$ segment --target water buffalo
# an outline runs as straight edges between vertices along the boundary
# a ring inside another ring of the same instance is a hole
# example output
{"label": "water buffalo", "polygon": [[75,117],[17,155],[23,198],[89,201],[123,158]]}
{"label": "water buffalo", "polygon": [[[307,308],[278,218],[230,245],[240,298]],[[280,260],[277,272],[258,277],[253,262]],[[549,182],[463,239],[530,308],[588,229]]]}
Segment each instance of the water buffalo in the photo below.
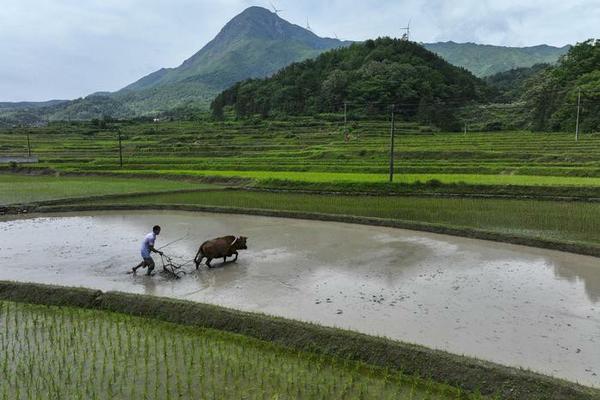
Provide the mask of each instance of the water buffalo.
{"label": "water buffalo", "polygon": [[206,265],[210,268],[212,267],[210,263],[213,259],[222,257],[224,262],[226,262],[227,257],[235,256],[234,263],[238,257],[238,250],[246,250],[247,248],[246,241],[247,243],[247,237],[224,236],[224,237],[218,238],[204,242],[200,247],[195,257],[194,261],[196,265],[197,270],[203,258],[207,258]]}

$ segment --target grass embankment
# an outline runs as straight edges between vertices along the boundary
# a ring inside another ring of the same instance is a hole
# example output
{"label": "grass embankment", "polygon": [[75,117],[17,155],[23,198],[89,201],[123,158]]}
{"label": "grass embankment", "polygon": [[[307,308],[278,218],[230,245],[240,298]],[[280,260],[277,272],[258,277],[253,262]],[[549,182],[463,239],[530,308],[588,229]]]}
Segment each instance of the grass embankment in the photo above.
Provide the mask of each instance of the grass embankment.
{"label": "grass embankment", "polygon": [[[110,314],[89,314],[79,311],[50,310],[35,317],[13,315],[7,319],[14,326],[26,321],[17,334],[20,346],[11,345],[9,354],[0,353],[0,368],[8,368],[6,359],[16,360],[21,372],[8,381],[35,379],[29,389],[55,382],[50,390],[57,390],[57,374],[65,374],[75,381],[84,382],[78,389],[83,390],[98,382],[101,390],[108,390],[107,383],[112,385],[113,394],[119,390],[118,382],[140,383],[148,373],[162,385],[185,391],[190,372],[186,370],[192,356],[198,363],[205,356],[204,367],[194,369],[200,390],[209,390],[219,385],[250,391],[260,385],[274,391],[290,387],[305,391],[307,397],[324,398],[359,398],[361,390],[372,390],[363,386],[369,379],[374,388],[388,390],[380,396],[369,393],[369,398],[385,398],[386,392],[394,398],[410,398],[395,395],[394,390],[406,393],[414,388],[431,392],[426,398],[465,398],[464,390],[505,399],[540,400],[593,400],[600,394],[597,390],[532,373],[422,347],[348,331],[192,302],[146,296],[35,284],[0,282],[0,300],[56,306],[72,306],[139,316],[195,327],[193,331],[159,324],[155,331],[147,321],[130,319]],[[208,329],[217,329],[223,335],[215,350]],[[119,368],[128,354],[137,367],[134,371]],[[257,366],[259,371],[248,369],[235,370],[233,363]],[[464,389],[461,396],[457,390],[431,382],[442,382]],[[321,388],[303,389],[304,378],[311,386],[316,382]],[[146,387],[152,397],[157,383],[152,381]],[[41,376],[29,373],[39,369],[40,364],[46,368]],[[97,373],[86,381],[95,363]],[[266,341],[272,344],[259,344],[247,337]],[[246,338],[230,336],[224,332],[243,334]],[[251,357],[245,358],[240,348],[247,349]],[[78,359],[80,351],[84,353],[86,364]],[[159,356],[160,370],[156,369],[156,352]],[[37,358],[18,357],[24,355],[39,354]],[[277,361],[274,367],[268,363],[277,355]],[[42,323],[49,313],[49,326]],[[53,346],[44,346],[45,336]],[[190,344],[179,347],[179,340]],[[139,340],[134,337],[137,332],[143,336]],[[204,343],[199,350],[196,340]],[[243,385],[253,380],[249,389]],[[62,386],[69,385],[72,381],[66,380]],[[144,392],[141,386],[136,393]],[[291,366],[286,365],[289,356]],[[280,398],[288,398],[286,392]],[[83,348],[88,343],[91,349]]]}
{"label": "grass embankment", "polygon": [[482,230],[504,234],[567,242],[576,242],[600,247],[600,203],[586,203],[582,202],[453,198],[431,198],[388,196],[352,196],[257,192],[240,190],[173,194],[163,194],[130,198],[121,197],[108,200],[86,203],[90,205],[108,205],[112,204],[139,205],[162,205],[177,204],[304,212],[315,212],[327,214],[360,216],[442,225],[452,227]]}
{"label": "grass embankment", "polygon": [[[384,174],[364,173],[318,172],[276,171],[211,170],[161,170],[151,171],[158,176],[165,175],[197,177],[247,178],[263,182],[287,181],[310,184],[315,183],[321,184],[326,183],[346,183],[350,184],[361,183],[388,183],[390,177]],[[503,175],[469,174],[443,174],[439,173],[419,174],[407,174],[398,172],[394,179],[394,184],[413,184],[417,182],[426,183],[432,181],[436,181],[442,184],[484,185],[493,186],[503,185],[522,186],[547,186],[600,187],[600,178],[553,176]],[[109,170],[105,172],[117,174],[121,173],[133,175],[138,174],[147,174],[148,171],[126,170]]]}
{"label": "grass embankment", "polygon": [[275,344],[221,331],[179,325],[103,311],[23,304],[0,301],[0,367],[4,378],[0,380],[0,396],[5,399],[29,399],[36,398],[57,399],[76,398],[99,399],[193,399],[202,398],[295,399],[351,398],[362,399],[456,399],[477,397],[463,395],[456,389],[404,376],[400,373],[356,362],[291,350]]}
{"label": "grass embankment", "polygon": [[79,177],[46,175],[34,176],[29,176],[18,174],[0,174],[0,205],[4,204],[27,203],[70,198],[151,192],[218,188],[218,186],[205,184],[163,179],[135,179],[108,177]]}
{"label": "grass embankment", "polygon": [[[556,200],[571,200],[598,201],[600,197],[600,186],[544,185],[506,185],[484,184],[467,184],[463,182],[449,183],[443,183],[437,180],[430,180],[423,182],[419,180],[405,183],[393,182],[346,182],[342,181],[328,182],[315,182],[274,179],[260,179],[247,186],[257,189],[282,191],[280,190],[314,193],[334,193],[351,194],[429,196],[486,198],[543,199]],[[212,177],[216,180],[220,178]]]}

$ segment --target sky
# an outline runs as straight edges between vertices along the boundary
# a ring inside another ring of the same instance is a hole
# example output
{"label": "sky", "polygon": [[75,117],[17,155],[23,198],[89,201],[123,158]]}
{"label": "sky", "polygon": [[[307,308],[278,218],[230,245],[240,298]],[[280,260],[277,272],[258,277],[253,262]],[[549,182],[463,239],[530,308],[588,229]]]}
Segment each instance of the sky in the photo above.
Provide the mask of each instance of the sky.
{"label": "sky", "polygon": [[[97,91],[115,91],[162,67],[176,67],[210,41],[228,21],[247,7],[255,5],[270,8],[270,1],[218,0],[0,0],[0,101],[40,101],[52,99],[71,99],[85,96]],[[307,17],[314,32],[319,35],[349,40],[361,40],[382,36],[399,37],[410,19],[411,40],[422,42],[451,41],[513,46],[528,46],[542,43],[561,46],[600,36],[600,0],[320,0],[272,0],[276,7],[283,10],[279,15],[293,23],[306,26]]]}

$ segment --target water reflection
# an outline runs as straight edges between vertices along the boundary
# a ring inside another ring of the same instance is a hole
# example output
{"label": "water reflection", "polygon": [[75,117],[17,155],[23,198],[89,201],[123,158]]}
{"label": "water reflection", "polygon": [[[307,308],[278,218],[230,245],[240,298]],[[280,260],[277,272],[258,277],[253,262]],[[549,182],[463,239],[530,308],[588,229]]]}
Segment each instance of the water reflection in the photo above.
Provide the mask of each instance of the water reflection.
{"label": "water reflection", "polygon": [[584,286],[588,298],[594,303],[600,302],[600,260],[596,258],[590,257],[586,260],[581,262],[565,260],[566,257],[561,254],[552,260],[550,264],[554,271],[556,277],[567,280],[572,283],[577,283],[581,282]]}

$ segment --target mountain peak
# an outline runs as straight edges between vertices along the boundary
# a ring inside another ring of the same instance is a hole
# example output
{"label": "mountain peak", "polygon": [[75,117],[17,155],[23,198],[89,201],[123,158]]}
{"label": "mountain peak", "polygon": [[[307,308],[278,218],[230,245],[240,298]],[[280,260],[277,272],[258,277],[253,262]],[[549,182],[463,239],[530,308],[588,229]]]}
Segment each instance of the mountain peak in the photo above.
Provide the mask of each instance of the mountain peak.
{"label": "mountain peak", "polygon": [[275,13],[263,7],[254,6],[246,9],[229,21],[211,41],[199,51],[186,60],[178,68],[162,69],[148,75],[120,91],[121,95],[132,97],[147,97],[166,90],[171,91],[174,103],[182,102],[183,93],[189,93],[188,98],[209,98],[236,82],[244,79],[265,77],[294,62],[314,57],[327,50],[350,44],[336,39],[322,38],[310,31],[283,19]]}
{"label": "mountain peak", "polygon": [[263,16],[261,17],[277,16],[275,13],[263,7],[257,6],[250,6],[243,11],[236,17],[234,17],[234,19],[238,17],[245,16]]}
{"label": "mountain peak", "polygon": [[222,32],[242,26],[251,26],[256,25],[260,26],[281,24],[288,22],[281,18],[275,13],[265,8],[256,6],[247,8],[228,22],[221,31]]}
{"label": "mountain peak", "polygon": [[[262,7],[253,6],[246,9],[227,23],[212,41],[182,64],[180,68],[187,69],[196,69],[197,64],[203,64],[207,60],[217,60],[225,53],[247,52],[249,41],[260,41],[267,50],[275,42],[286,43],[286,47],[301,47],[305,49],[306,56],[296,55],[286,59],[286,62],[298,61],[303,58],[316,55],[321,51],[342,46],[347,44],[336,39],[322,38],[308,30],[283,19],[276,14]],[[279,62],[276,68],[269,67],[269,71],[272,72],[286,65]],[[264,70],[254,76],[262,76],[269,75]],[[284,52],[291,51],[284,48]]]}
{"label": "mountain peak", "polygon": [[227,23],[213,41],[221,43],[231,40],[237,40],[242,36],[270,40],[298,40],[304,42],[308,42],[312,45],[321,41],[322,39],[310,31],[297,25],[291,23],[285,20],[275,13],[265,8],[256,6],[253,6],[246,9]]}

